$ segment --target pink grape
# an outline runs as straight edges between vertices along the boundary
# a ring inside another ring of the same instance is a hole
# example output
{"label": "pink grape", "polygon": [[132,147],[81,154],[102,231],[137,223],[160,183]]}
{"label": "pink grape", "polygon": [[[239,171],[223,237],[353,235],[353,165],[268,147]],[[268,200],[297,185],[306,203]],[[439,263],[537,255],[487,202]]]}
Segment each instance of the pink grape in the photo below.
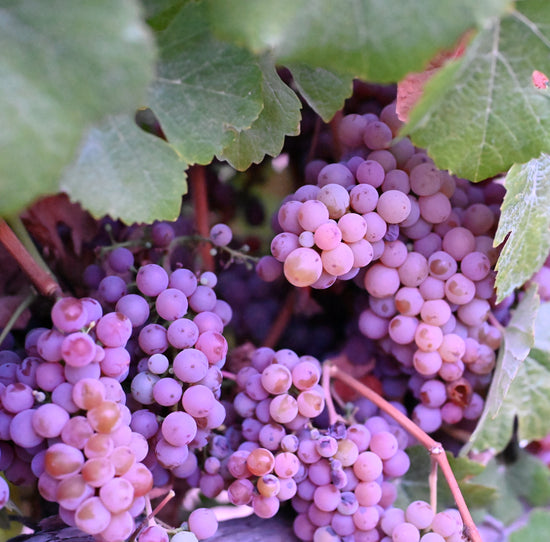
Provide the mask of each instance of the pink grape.
{"label": "pink grape", "polygon": [[189,528],[197,537],[200,540],[208,538],[216,533],[218,526],[218,522],[211,508],[197,508],[191,513],[188,519]]}
{"label": "pink grape", "polygon": [[310,286],[320,278],[323,267],[321,257],[316,251],[310,248],[301,247],[294,250],[290,253],[284,263],[284,273],[288,281],[295,286],[301,287]]}

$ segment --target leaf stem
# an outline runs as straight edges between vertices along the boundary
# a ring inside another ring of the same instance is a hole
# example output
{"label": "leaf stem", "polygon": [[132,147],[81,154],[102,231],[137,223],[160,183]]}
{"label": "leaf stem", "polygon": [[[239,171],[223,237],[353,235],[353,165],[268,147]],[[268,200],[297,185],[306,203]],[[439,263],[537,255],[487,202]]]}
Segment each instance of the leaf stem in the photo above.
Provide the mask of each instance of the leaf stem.
{"label": "leaf stem", "polygon": [[0,241],[17,262],[21,268],[30,279],[42,295],[49,296],[59,296],[62,292],[59,285],[49,270],[43,259],[23,225],[19,217],[10,219],[11,228],[5,220],[0,218]]}
{"label": "leaf stem", "polygon": [[[210,229],[209,222],[209,209],[207,193],[205,167],[196,165],[189,168],[189,180],[191,187],[191,193],[195,216],[195,222],[199,233],[203,238],[208,238]],[[199,249],[202,261],[202,266],[205,271],[214,271],[215,267],[214,260],[208,245],[201,245]]]}
{"label": "leaf stem", "polygon": [[331,376],[338,379],[354,389],[395,420],[427,449],[433,459],[441,469],[460,513],[469,537],[474,542],[483,542],[475,525],[450,465],[446,454],[441,444],[433,439],[411,420],[378,394],[332,364],[328,359],[325,363]]}
{"label": "leaf stem", "polygon": [[6,324],[6,325],[0,334],[0,346],[6,337],[13,327],[20,316],[30,305],[36,297],[36,294],[32,289],[29,293],[22,301],[12,314]]}

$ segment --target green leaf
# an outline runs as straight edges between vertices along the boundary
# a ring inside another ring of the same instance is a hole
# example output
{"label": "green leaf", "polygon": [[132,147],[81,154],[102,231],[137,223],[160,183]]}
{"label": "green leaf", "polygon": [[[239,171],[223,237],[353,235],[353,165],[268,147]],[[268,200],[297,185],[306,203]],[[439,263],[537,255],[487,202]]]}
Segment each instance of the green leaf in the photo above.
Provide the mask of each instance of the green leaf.
{"label": "green leaf", "polygon": [[532,74],[535,69],[550,74],[550,4],[545,0],[516,2],[514,10],[501,19],[494,19],[491,25],[479,33],[470,44],[461,60],[450,63],[429,81],[419,102],[411,112],[407,131],[416,145],[426,148],[439,167],[474,181],[482,180],[505,171],[515,162],[522,163],[550,149],[550,94],[545,90],[536,89],[532,81]]}
{"label": "green leaf", "polygon": [[[406,449],[411,461],[411,467],[405,475],[395,482],[398,489],[398,495],[396,506],[404,508],[414,500],[424,500],[430,503],[430,491],[428,482],[431,468],[431,462],[429,454],[423,446],[414,446]],[[475,461],[465,458],[456,458],[447,451],[448,460],[469,508],[484,508],[496,498],[496,491],[492,484],[475,483],[471,480],[484,471],[485,466]],[[446,481],[441,472],[438,476],[438,504],[439,508],[456,507],[455,503]]]}
{"label": "green leaf", "polygon": [[550,531],[550,511],[541,509],[533,509],[530,514],[526,525],[520,529],[511,533],[509,538],[509,542],[539,542],[543,540],[546,540]]}
{"label": "green leaf", "polygon": [[335,112],[343,107],[345,99],[351,96],[353,88],[352,79],[350,76],[343,76],[329,71],[322,68],[313,68],[306,65],[296,65],[292,64],[288,66],[291,71],[295,84],[298,90],[310,106],[325,122],[329,122]]}
{"label": "green leaf", "polygon": [[493,458],[488,464],[484,472],[474,478],[474,482],[495,488],[497,498],[488,504],[488,512],[506,524],[511,524],[523,514],[525,501],[532,506],[538,506],[547,505],[550,501],[550,471],[546,465],[531,454],[519,449],[517,460],[512,463],[507,464]]}
{"label": "green leaf", "polygon": [[445,2],[430,0],[406,2],[399,0],[283,0],[276,2],[269,0],[209,0],[211,22],[220,36],[239,44],[245,45],[257,53],[272,51],[279,64],[303,64],[378,82],[396,82],[410,71],[421,70],[432,57],[442,49],[450,48],[464,32],[490,16],[498,16],[509,2],[508,0]]}
{"label": "green leaf", "polygon": [[537,318],[535,322],[535,348],[544,352],[546,351],[550,352],[550,326],[548,326],[548,322],[550,322],[550,302],[542,302],[538,311]]}
{"label": "green leaf", "polygon": [[203,5],[192,2],[183,7],[165,31],[159,35],[160,59],[157,78],[150,87],[148,104],[158,118],[169,142],[174,146],[185,161],[192,163],[207,164],[233,140],[236,132],[249,128],[258,117],[263,107],[262,98],[262,75],[255,58],[245,50],[218,40],[211,35],[204,13]]}
{"label": "green leaf", "polygon": [[497,415],[501,405],[505,399],[511,384],[516,376],[521,365],[529,353],[534,344],[535,328],[535,321],[540,303],[540,299],[536,292],[536,287],[532,287],[526,292],[525,296],[514,311],[511,319],[504,329],[501,347],[500,346],[495,372],[493,376],[486,406],[488,415],[492,418]]}
{"label": "green leaf", "polygon": [[78,201],[97,218],[106,214],[115,219],[119,218],[127,223],[141,222],[150,223],[156,220],[176,220],[181,206],[181,197],[187,190],[184,172],[186,165],[166,142],[139,129],[131,117],[126,115],[120,115],[107,118],[103,124],[90,130],[84,139],[77,160],[66,170],[60,187],[68,193],[71,199]]}
{"label": "green leaf", "polygon": [[301,104],[295,93],[281,80],[276,71],[271,59],[265,58],[260,61],[263,77],[262,91],[264,107],[258,118],[249,129],[237,133],[235,139],[224,149],[219,158],[227,160],[232,166],[239,170],[243,170],[249,167],[251,163],[260,163],[265,155],[275,156],[280,153],[286,135],[297,135],[299,131]]}
{"label": "green leaf", "polygon": [[543,264],[550,250],[550,237],[548,233],[550,228],[550,155],[543,154],[538,158],[532,160],[525,164],[514,164],[506,176],[506,194],[501,209],[501,213],[494,243],[499,244],[506,240],[497,263],[496,287],[499,301],[512,293],[514,289],[523,285]]}
{"label": "green leaf", "polygon": [[0,10],[0,50],[5,51],[0,57],[0,109],[2,113],[3,130],[0,135],[0,216],[17,213],[39,196],[57,191],[62,170],[72,159],[86,127],[110,113],[133,110],[140,104],[153,73],[154,50],[152,37],[140,18],[137,2],[130,0],[97,0],[93,2],[75,2],[71,0],[23,0],[16,2],[3,1]]}
{"label": "green leaf", "polygon": [[[495,411],[495,403],[492,397],[498,397],[494,384],[489,391],[486,407],[470,440],[462,450],[462,454],[472,449],[478,451],[489,449],[500,451],[504,449],[512,436],[516,415],[518,419],[518,437],[522,443],[542,438],[550,432],[550,404],[547,399],[550,394],[550,350],[541,350],[535,334],[535,343],[524,362],[520,364],[517,373],[500,405],[497,416],[491,417],[489,413]],[[543,311],[538,314],[535,329],[548,325],[548,307],[545,306]],[[497,367],[495,381],[499,380],[499,367]],[[547,340],[543,335],[541,344],[545,345]],[[534,302],[527,297],[529,303]]]}
{"label": "green leaf", "polygon": [[146,18],[149,25],[156,30],[164,30],[185,4],[194,0],[142,0]]}

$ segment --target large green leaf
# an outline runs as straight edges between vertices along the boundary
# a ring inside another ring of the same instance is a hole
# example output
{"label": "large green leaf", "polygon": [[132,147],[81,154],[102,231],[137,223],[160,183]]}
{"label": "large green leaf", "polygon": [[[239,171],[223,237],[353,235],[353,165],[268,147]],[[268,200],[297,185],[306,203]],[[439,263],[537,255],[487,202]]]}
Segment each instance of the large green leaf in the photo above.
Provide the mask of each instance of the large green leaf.
{"label": "large green leaf", "polygon": [[490,417],[494,417],[498,412],[502,403],[505,399],[511,384],[516,376],[521,365],[529,353],[534,344],[535,330],[535,321],[540,302],[535,287],[531,287],[515,310],[511,319],[504,329],[502,341],[498,356],[496,369],[492,379],[491,386],[486,405],[487,413]]}
{"label": "large green leaf", "polygon": [[115,219],[120,218],[126,223],[141,222],[150,223],[156,220],[176,220],[181,206],[181,197],[187,190],[184,172],[186,165],[166,142],[141,130],[130,116],[120,115],[107,118],[101,125],[90,130],[84,139],[77,160],[65,172],[61,186],[70,196],[97,217],[107,214]]}
{"label": "large green leaf", "polygon": [[535,509],[531,511],[527,524],[518,530],[511,533],[509,539],[510,542],[539,542],[547,539],[550,532],[550,511],[543,509]]}
{"label": "large green leaf", "polygon": [[286,135],[295,135],[299,134],[300,112],[301,104],[295,93],[281,80],[276,71],[271,59],[265,57],[261,62],[263,78],[262,91],[264,107],[258,118],[249,129],[237,133],[234,140],[224,149],[219,158],[226,160],[237,169],[244,170],[253,163],[259,163],[267,153],[273,157],[280,153]]}
{"label": "large green leaf", "polygon": [[427,61],[442,49],[451,47],[465,31],[485,21],[485,17],[499,15],[510,0],[494,0],[484,1],[466,0],[447,2],[436,0],[411,1],[393,0],[303,0],[208,0],[211,19],[218,33],[225,38],[246,46],[257,53],[271,50],[280,64],[298,63],[379,82],[394,82],[400,80],[407,72],[422,69]]}
{"label": "large green leaf", "polygon": [[143,7],[145,12],[145,16],[149,25],[156,30],[162,30],[166,28],[184,5],[189,2],[195,0],[142,0]]}
{"label": "large green leaf", "polygon": [[313,110],[326,122],[330,121],[336,111],[343,107],[345,99],[351,95],[353,89],[351,76],[342,76],[321,68],[313,68],[306,65],[293,65],[289,65],[296,87]]}
{"label": "large green leaf", "polygon": [[153,73],[154,50],[152,36],[141,21],[137,3],[133,0],[97,0],[93,2],[76,2],[72,0],[29,0],[9,1],[5,0],[0,3],[0,109],[2,113],[3,128],[0,134],[0,215],[15,214],[40,195],[57,191],[62,170],[72,159],[87,125],[110,113],[135,109],[140,104]]}
{"label": "large green leaf", "polygon": [[[518,437],[522,443],[545,437],[550,431],[550,403],[547,399],[550,395],[550,352],[545,348],[548,342],[547,333],[541,334],[541,343],[535,331],[535,343],[525,361],[520,364],[515,377],[509,386],[508,392],[500,403],[492,398],[499,398],[498,384],[500,367],[497,367],[496,379],[489,392],[486,407],[470,440],[461,452],[464,453],[472,449],[478,451],[489,449],[500,451],[504,449],[512,436],[516,417],[518,424]],[[550,310],[545,303],[537,315],[535,330],[547,327]],[[497,409],[498,413],[494,416],[489,415]]]}
{"label": "large green leaf", "polygon": [[497,263],[496,287],[499,301],[511,293],[514,289],[523,285],[541,267],[548,255],[550,248],[550,155],[544,154],[524,164],[512,166],[506,177],[506,195],[502,205],[498,228],[495,237],[495,244],[499,244],[506,240]]}
{"label": "large green leaf", "polygon": [[481,180],[505,171],[515,162],[521,163],[538,156],[543,151],[550,152],[550,96],[546,90],[536,88],[531,80],[534,69],[550,74],[550,3],[545,0],[526,0],[515,3],[515,9],[501,19],[495,19],[491,25],[479,33],[471,43],[462,59],[446,65],[426,86],[423,96],[412,112],[407,130],[416,145],[426,148],[439,167],[474,181]]}
{"label": "large green leaf", "polygon": [[219,41],[211,35],[202,4],[191,2],[183,7],[168,27],[159,35],[160,59],[157,78],[150,87],[148,104],[160,121],[168,140],[188,163],[207,164],[233,140],[236,132],[249,128],[258,117],[263,107],[262,96],[262,75],[255,58],[247,51],[236,46]]}
{"label": "large green leaf", "polygon": [[550,471],[545,464],[531,454],[519,449],[517,459],[511,463],[505,463],[493,458],[487,465],[486,469],[472,480],[473,483],[481,484],[494,488],[497,498],[491,502],[487,502],[488,512],[508,526],[523,514],[526,502],[533,506],[543,506],[550,503]]}
{"label": "large green leaf", "polygon": [[[411,461],[411,468],[404,476],[395,482],[398,489],[398,495],[396,506],[404,508],[413,501],[420,500],[430,501],[429,477],[431,468],[431,459],[426,449],[420,446],[409,447],[407,451]],[[456,458],[451,454],[447,452],[450,465],[469,508],[484,508],[496,498],[496,491],[492,484],[474,482],[473,477],[484,472],[485,466],[475,461],[464,458]],[[443,508],[456,506],[443,474],[438,474],[438,507]]]}

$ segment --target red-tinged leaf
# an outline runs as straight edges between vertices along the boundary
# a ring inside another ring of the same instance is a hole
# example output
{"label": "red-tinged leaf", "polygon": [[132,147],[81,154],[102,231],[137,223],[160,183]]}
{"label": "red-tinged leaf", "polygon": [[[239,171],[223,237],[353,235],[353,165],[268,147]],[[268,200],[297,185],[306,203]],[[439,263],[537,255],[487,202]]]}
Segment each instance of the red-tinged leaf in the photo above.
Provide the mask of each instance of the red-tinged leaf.
{"label": "red-tinged leaf", "polygon": [[452,49],[438,53],[430,62],[424,71],[415,73],[410,73],[398,84],[396,106],[396,111],[400,120],[407,123],[410,111],[421,97],[425,86],[428,80],[432,78],[447,61],[458,58],[463,55],[468,41],[471,35],[470,33],[466,33],[461,38],[456,46]]}
{"label": "red-tinged leaf", "polygon": [[56,258],[63,258],[66,254],[66,248],[59,234],[58,227],[63,224],[69,228],[74,252],[78,256],[81,251],[82,243],[93,239],[97,231],[97,224],[91,216],[77,203],[71,203],[65,193],[40,199],[26,211],[22,217],[26,227],[33,237],[48,251]]}

